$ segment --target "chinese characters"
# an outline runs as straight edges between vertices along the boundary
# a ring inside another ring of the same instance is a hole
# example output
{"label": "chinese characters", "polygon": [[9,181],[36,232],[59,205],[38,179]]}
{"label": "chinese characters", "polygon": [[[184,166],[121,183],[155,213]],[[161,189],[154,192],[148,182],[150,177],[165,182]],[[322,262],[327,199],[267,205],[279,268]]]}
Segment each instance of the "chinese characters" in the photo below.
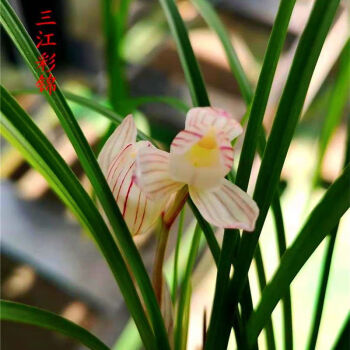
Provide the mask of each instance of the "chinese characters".
{"label": "chinese characters", "polygon": [[[52,73],[52,71],[56,65],[55,61],[57,53],[53,52],[53,48],[57,45],[55,41],[55,37],[54,33],[50,33],[50,26],[57,24],[51,17],[51,10],[40,11],[41,16],[40,21],[35,24],[41,28],[39,29],[36,37],[37,41],[36,48],[43,50],[41,54],[36,62],[39,70],[42,72],[36,84],[36,85],[42,93],[45,90],[49,92],[50,96],[56,89],[55,78]],[[50,75],[44,74],[42,74],[46,72]]]}

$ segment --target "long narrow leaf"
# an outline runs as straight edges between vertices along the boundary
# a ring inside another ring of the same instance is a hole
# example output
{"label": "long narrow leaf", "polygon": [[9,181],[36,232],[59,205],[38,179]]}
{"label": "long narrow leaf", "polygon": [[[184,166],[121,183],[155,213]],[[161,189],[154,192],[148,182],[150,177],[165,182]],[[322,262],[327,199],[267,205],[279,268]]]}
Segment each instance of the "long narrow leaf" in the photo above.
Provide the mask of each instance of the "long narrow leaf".
{"label": "long narrow leaf", "polygon": [[[84,97],[68,91],[63,91],[64,96],[69,100],[82,106],[90,109],[98,113],[107,118],[118,125],[122,122],[124,116],[122,116],[111,109],[105,106],[101,103],[92,98]],[[155,103],[160,103],[168,105],[180,111],[185,113],[189,110],[189,106],[177,98],[165,96],[141,96],[143,97],[138,97],[126,99],[125,102],[122,101],[118,103],[130,105],[132,109],[136,109],[146,104]],[[22,89],[20,90],[14,90],[10,92],[14,95],[25,94],[29,93],[38,94],[40,92],[36,89]],[[138,130],[138,140],[147,140],[153,143],[155,141],[142,132],[143,131]]]}
{"label": "long narrow leaf", "polygon": [[[76,151],[82,165],[106,214],[115,234],[115,237],[124,254],[135,277],[136,281],[144,299],[145,305],[149,314],[159,347],[163,349],[169,349],[169,345],[165,327],[148,274],[137,249],[111,191],[92,151],[66,101],[57,83],[56,91],[50,96],[47,91],[45,95],[60,121],[67,135]],[[38,71],[36,61],[39,53],[22,24],[6,0],[1,0],[1,22],[7,32],[31,70],[35,78],[39,79],[41,73],[47,78],[47,73]]]}
{"label": "long narrow leaf", "polygon": [[339,68],[337,73],[337,77],[331,94],[329,103],[327,107],[327,112],[321,133],[319,141],[317,161],[314,179],[314,184],[315,186],[320,179],[320,173],[323,160],[326,150],[332,135],[339,124],[345,108],[344,108],[349,99],[350,87],[350,38],[344,46],[343,51],[341,55]]}
{"label": "long narrow leaf", "polygon": [[204,219],[201,215],[191,199],[189,198],[188,202],[190,207],[200,226],[205,236],[210,250],[216,264],[217,266],[219,262],[220,251],[220,247],[217,241],[213,231],[211,227]]}
{"label": "long narrow leaf", "polygon": [[92,350],[108,350],[109,348],[99,339],[85,329],[70,321],[58,315],[44,310],[19,303],[1,300],[0,305],[1,310],[0,319],[3,320],[28,324],[58,332],[73,339],[78,341]]}
{"label": "long narrow leaf", "polygon": [[178,281],[178,265],[179,253],[181,241],[183,231],[185,212],[185,206],[181,211],[178,224],[178,225],[176,244],[174,255],[173,279],[171,294],[173,304],[175,304],[177,291]]}
{"label": "long narrow leaf", "polygon": [[125,299],[127,305],[138,327],[143,340],[148,349],[152,349],[154,342],[154,337],[145,314],[142,310],[142,306],[125,263],[119,250],[111,236],[105,222],[74,174],[44,135],[36,126],[26,113],[1,85],[1,111],[3,115],[1,119],[2,134],[21,151],[24,156],[46,179],[53,189],[83,224],[91,233],[99,248],[107,261]]}
{"label": "long narrow leaf", "polygon": [[317,301],[315,307],[315,312],[313,317],[312,326],[308,343],[307,349],[310,350],[315,349],[318,335],[325,298],[328,281],[332,259],[336,238],[337,234],[338,226],[337,224],[329,236],[329,239],[327,243],[326,253],[322,270],[321,281],[317,297]]}
{"label": "long narrow leaf", "polygon": [[[119,114],[110,108],[106,107],[101,103],[97,102],[93,99],[82,96],[72,93],[68,91],[63,91],[64,96],[69,100],[82,106],[90,109],[98,113],[107,118],[114,123],[118,125],[123,121],[123,117]],[[15,90],[10,92],[14,95],[27,94],[38,94],[39,92],[38,90],[30,89],[22,89],[20,90]],[[146,140],[155,143],[152,139],[143,133],[142,131],[138,130],[138,135],[137,133],[138,140]]]}
{"label": "long narrow leaf", "polygon": [[176,6],[174,0],[159,0],[167,18],[168,23],[176,43],[180,59],[189,88],[193,103],[197,106],[206,106],[210,104],[209,100],[203,80],[198,64],[194,56],[193,50],[184,24]]}
{"label": "long narrow leaf", "polygon": [[[337,10],[339,0],[316,0],[315,4],[306,27],[299,42],[290,72],[277,112],[269,140],[267,144],[261,165],[254,194],[254,198],[260,210],[254,233],[243,235],[242,242],[234,275],[229,287],[231,296],[227,303],[233,307],[237,304],[243,291],[254,252],[262,228],[278,182],[283,164],[299,117],[302,108],[313,71],[328,31]],[[232,319],[232,308],[227,308],[221,311],[215,323],[215,330],[208,334],[208,343],[210,338],[212,345],[220,343],[219,348],[225,348],[228,340],[230,323]]]}
{"label": "long narrow leaf", "polygon": [[[325,301],[326,292],[332,260],[334,249],[339,223],[333,228],[333,229],[329,236],[323,265],[322,270],[320,282],[315,309],[309,340],[307,348],[308,350],[315,349],[322,315]],[[350,145],[349,141],[350,137],[350,120],[348,120],[347,130],[348,134],[347,135],[344,162],[344,167],[348,164],[350,160]]]}
{"label": "long narrow leaf", "polygon": [[350,312],[347,317],[335,343],[332,348],[332,350],[347,350],[348,348],[349,343],[350,325]]}
{"label": "long narrow leaf", "polygon": [[230,67],[236,79],[241,92],[243,97],[247,104],[250,104],[253,96],[253,93],[248,80],[243,70],[239,60],[235,51],[232,45],[228,34],[220,19],[211,5],[210,1],[204,0],[192,0],[192,2],[208,24],[217,34],[222,44],[229,62]]}
{"label": "long narrow leaf", "polygon": [[[264,290],[266,286],[266,276],[265,271],[263,267],[263,262],[261,250],[259,245],[257,245],[254,256],[256,264],[256,268],[257,272],[260,291]],[[276,348],[273,325],[272,323],[272,319],[270,318],[267,322],[265,327],[266,335],[266,348],[270,350],[276,349]]]}
{"label": "long narrow leaf", "polygon": [[255,153],[258,143],[263,118],[271,88],[273,79],[277,65],[286,37],[289,21],[295,4],[295,0],[281,0],[277,14],[268,43],[261,71],[250,111],[247,128],[242,148],[239,164],[237,171],[236,184],[244,190],[247,189]]}
{"label": "long narrow leaf", "polygon": [[[286,237],[282,213],[281,205],[279,199],[279,191],[276,191],[276,193],[272,203],[272,212],[276,228],[277,242],[279,253],[280,260],[283,255],[286,249]],[[283,313],[284,325],[284,340],[285,350],[293,350],[293,333],[292,310],[292,303],[290,289],[288,289],[285,295],[282,300]]]}
{"label": "long narrow leaf", "polygon": [[101,3],[102,7],[103,25],[105,40],[105,57],[108,79],[108,91],[109,101],[116,112],[124,113],[125,109],[117,103],[119,101],[125,99],[128,93],[128,89],[126,80],[125,63],[121,56],[121,52],[123,36],[125,33],[125,26],[127,19],[130,0],[122,0],[117,4],[110,0],[102,0]]}
{"label": "long narrow leaf", "polygon": [[330,232],[350,206],[350,165],[348,165],[342,174],[332,185],[327,191],[320,202],[314,209],[291,247],[287,249],[273,278],[264,291],[258,306],[248,323],[247,336],[249,343],[254,342],[278,302],[283,296],[291,282],[322,241]]}
{"label": "long narrow leaf", "polygon": [[191,282],[191,276],[197,255],[198,250],[201,236],[202,232],[199,225],[197,224],[195,229],[187,262],[186,270],[183,282],[181,288],[181,292],[177,314],[176,319],[176,324],[174,334],[174,350],[181,350],[187,347],[183,345],[187,342],[183,339],[187,339],[187,330],[186,323],[183,322],[186,320],[185,313],[186,315],[186,309],[189,304],[190,300]]}
{"label": "long narrow leaf", "polygon": [[[239,167],[240,173],[237,175],[236,184],[246,191],[253,160],[259,138],[260,153],[262,157],[266,143],[262,132],[261,125],[274,74],[287,32],[288,25],[295,1],[282,0],[280,5],[272,31],[265,56],[264,61],[252,107],[248,109],[249,117],[249,121],[243,148],[240,159]],[[193,0],[197,7],[211,27],[215,30],[224,47],[231,68],[239,84],[242,94],[245,99],[247,104],[251,103],[252,93],[248,81],[240,64],[225,29],[220,20],[213,10],[210,4],[202,0]],[[222,270],[219,269],[212,316],[209,328],[209,335],[215,326],[219,327],[217,319],[220,315],[220,307],[215,305],[221,303],[229,275],[230,267],[226,264],[221,265]],[[233,245],[233,237],[231,232],[225,232],[225,236],[230,235],[226,241],[224,238],[223,251],[231,249],[229,247]],[[268,325],[267,333],[271,346],[274,342],[273,335],[272,320]],[[258,259],[256,262],[259,272],[264,271],[263,261]],[[244,303],[242,305],[242,312],[248,315],[249,311]],[[214,343],[216,339],[209,336],[208,345],[211,341]],[[288,343],[287,349],[292,348],[292,343]]]}

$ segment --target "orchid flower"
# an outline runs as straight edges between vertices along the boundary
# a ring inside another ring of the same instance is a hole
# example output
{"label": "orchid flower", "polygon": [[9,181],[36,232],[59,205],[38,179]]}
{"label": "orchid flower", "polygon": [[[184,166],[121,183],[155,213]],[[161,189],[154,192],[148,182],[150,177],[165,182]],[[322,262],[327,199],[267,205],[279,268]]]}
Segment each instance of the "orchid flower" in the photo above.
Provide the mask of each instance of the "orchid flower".
{"label": "orchid flower", "polygon": [[136,155],[143,148],[153,147],[149,141],[142,141],[136,142],[137,129],[133,120],[132,115],[128,115],[114,132],[107,141],[99,154],[98,161],[125,221],[132,235],[143,233],[151,229],[159,217],[165,204],[165,200],[160,200],[154,201],[144,194],[135,182],[134,174]]}
{"label": "orchid flower", "polygon": [[242,127],[226,111],[216,108],[206,107],[204,108],[193,108],[188,112],[184,130],[178,133],[171,144],[170,153],[162,151],[150,146],[140,149],[137,156],[136,169],[136,182],[143,192],[148,194],[149,198],[156,200],[162,198],[167,198],[187,185],[190,197],[204,218],[210,223],[221,228],[233,228],[242,229],[253,232],[259,211],[258,207],[251,197],[237,186],[225,179],[233,164],[233,149],[230,142],[242,133]]}

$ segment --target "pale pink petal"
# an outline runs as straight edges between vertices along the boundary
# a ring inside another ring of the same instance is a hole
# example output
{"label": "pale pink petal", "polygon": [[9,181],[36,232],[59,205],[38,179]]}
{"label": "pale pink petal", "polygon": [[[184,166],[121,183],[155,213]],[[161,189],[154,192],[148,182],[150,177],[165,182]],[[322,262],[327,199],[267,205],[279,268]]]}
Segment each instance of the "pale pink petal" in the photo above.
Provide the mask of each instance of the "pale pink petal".
{"label": "pale pink petal", "polygon": [[259,213],[259,209],[253,199],[246,193],[237,186],[225,179],[224,178],[222,184],[219,188],[210,190],[199,190],[191,186],[189,188],[189,192],[192,199],[199,211],[208,222],[220,228],[230,228],[243,229],[247,231],[253,231],[255,227],[255,223]]}
{"label": "pale pink petal", "polygon": [[121,151],[126,145],[135,143],[136,139],[137,131],[132,115],[128,115],[123,121],[116,129],[109,138],[104,145],[98,157],[98,161],[101,168],[105,176],[107,176],[107,173],[112,161]]}
{"label": "pale pink petal", "polygon": [[217,135],[217,141],[220,152],[222,167],[223,165],[223,172],[224,176],[226,176],[232,168],[234,159],[233,154],[234,153],[233,148],[229,139],[227,138],[226,133],[220,131]]}
{"label": "pale pink petal", "polygon": [[169,167],[170,175],[173,180],[185,183],[200,188],[210,188],[220,186],[222,180],[232,167],[233,161],[233,150],[230,141],[227,136],[222,130],[218,132],[211,128],[206,134],[202,134],[188,130],[182,131],[176,136],[171,145],[170,152],[170,158]]}
{"label": "pale pink petal", "polygon": [[184,131],[179,132],[173,140],[171,144],[170,153],[183,154],[187,151],[204,136],[204,135],[205,134],[187,130],[182,130]]}
{"label": "pale pink petal", "polygon": [[243,130],[240,124],[226,111],[222,109],[211,107],[197,107],[189,110],[187,114],[186,119],[185,129],[189,131],[197,132],[202,134],[207,132],[211,127],[215,127],[219,131],[224,131],[229,139],[231,141],[242,133]]}
{"label": "pale pink petal", "polygon": [[135,172],[136,182],[142,190],[144,192],[151,198],[167,198],[173,193],[179,190],[185,184],[173,180],[170,176],[169,171],[169,153],[160,150],[150,145],[140,148],[137,155],[136,170]]}
{"label": "pale pink petal", "polygon": [[152,228],[155,223],[160,216],[164,205],[163,201],[153,201],[146,196],[135,182],[135,178],[134,174],[136,162],[136,155],[139,147],[143,147],[147,142],[140,142],[135,145],[129,144],[113,159],[107,173],[107,181],[109,185],[121,212],[130,231],[134,235],[145,232]]}

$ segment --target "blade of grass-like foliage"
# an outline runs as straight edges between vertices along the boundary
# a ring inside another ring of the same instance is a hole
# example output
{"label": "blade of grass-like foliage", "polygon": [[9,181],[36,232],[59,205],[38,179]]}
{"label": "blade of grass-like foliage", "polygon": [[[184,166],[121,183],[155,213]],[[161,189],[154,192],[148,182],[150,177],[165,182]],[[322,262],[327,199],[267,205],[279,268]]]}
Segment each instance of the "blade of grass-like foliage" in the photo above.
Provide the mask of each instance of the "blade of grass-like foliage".
{"label": "blade of grass-like foliage", "polygon": [[191,199],[189,198],[187,203],[188,203],[202,230],[205,236],[210,250],[216,265],[219,263],[220,249],[220,247],[217,241],[213,231],[211,227],[205,220],[201,215]]}
{"label": "blade of grass-like foliage", "polygon": [[247,104],[248,104],[252,101],[253,93],[248,80],[243,70],[236,53],[232,45],[228,34],[220,19],[211,5],[210,1],[204,0],[192,0],[192,2],[205,20],[211,28],[215,31],[219,38],[222,44],[226,54],[231,69],[236,79],[241,92],[243,97]]}
{"label": "blade of grass-like foliage", "polygon": [[191,276],[197,255],[198,250],[201,236],[202,232],[199,225],[197,223],[194,233],[188,258],[187,263],[185,274],[183,282],[181,286],[181,292],[177,311],[175,327],[174,334],[174,350],[182,350],[186,349],[186,343],[188,327],[188,323],[189,315],[185,317],[189,310],[185,310],[189,308],[190,299],[191,285]]}
{"label": "blade of grass-like foliage", "polygon": [[[275,22],[271,35],[266,53],[262,70],[259,80],[256,94],[254,98],[254,115],[251,110],[252,105],[248,109],[247,117],[250,116],[250,121],[249,132],[252,134],[256,133],[257,139],[261,139],[260,146],[265,143],[263,132],[260,133],[262,120],[278,60],[280,55],[287,31],[289,21],[294,5],[295,1],[282,1]],[[226,30],[212,7],[208,2],[201,0],[193,0],[193,2],[204,18],[217,34],[225,50],[231,69],[237,80],[242,94],[248,106],[252,99],[252,91],[247,78],[241,66]],[[243,189],[246,189],[249,179],[252,162],[257,144],[254,139],[247,137],[245,153],[250,151],[252,155],[251,162],[244,162],[245,156],[241,156],[241,171],[245,167],[246,185],[240,183],[242,180],[242,172],[238,180],[238,185],[241,185]],[[273,334],[272,323],[269,323],[267,332],[269,344],[274,344],[274,339],[270,339]],[[226,276],[219,279],[223,282],[229,278],[229,271],[230,267],[226,264],[226,270],[219,273]],[[264,269],[262,260],[257,260],[258,270],[259,275]],[[232,245],[233,236],[229,233],[231,240],[226,242],[228,246]],[[221,300],[223,295],[217,295],[215,300]],[[242,312],[247,312],[244,306],[242,304]],[[218,291],[224,292],[220,285]],[[260,147],[262,151],[259,153],[263,153],[264,147]],[[291,342],[286,349],[292,347]],[[259,276],[260,281],[264,276]],[[226,244],[222,247],[226,250]]]}
{"label": "blade of grass-like foliage", "polygon": [[[123,117],[114,111],[110,108],[106,107],[101,103],[97,102],[93,99],[78,95],[67,91],[63,91],[64,96],[69,100],[82,106],[90,109],[98,113],[112,121],[114,123],[118,125],[123,121]],[[15,95],[31,93],[29,94],[39,94],[40,92],[36,89],[23,89],[19,90],[15,90],[10,92]],[[137,134],[138,140],[146,140],[153,143],[155,142],[141,131],[139,129]]]}
{"label": "blade of grass-like foliage", "polygon": [[286,37],[289,21],[295,4],[295,0],[281,0],[274,24],[272,29],[258,81],[251,108],[239,163],[237,171],[236,184],[244,190],[247,189],[254,157],[258,143],[259,136],[266,107],[277,65]]}
{"label": "blade of grass-like foliage", "polygon": [[[100,202],[113,229],[114,235],[130,267],[138,285],[144,300],[155,333],[158,346],[163,349],[169,349],[169,345],[166,332],[165,327],[148,274],[139,253],[124,221],[113,195],[110,190],[105,178],[89,145],[71,111],[57,83],[56,90],[51,95],[45,90],[45,96],[60,120],[62,126],[71,142]],[[32,72],[35,78],[39,79],[41,74],[47,77],[47,73],[38,70],[36,62],[39,52],[20,21],[6,0],[1,0],[1,23],[10,37]]]}
{"label": "blade of grass-like foliage", "polygon": [[139,97],[134,97],[127,100],[135,109],[142,105],[152,103],[159,103],[166,104],[180,111],[185,113],[189,110],[189,106],[185,103],[179,99],[173,97],[163,96],[143,96]]}
{"label": "blade of grass-like foliage", "polygon": [[[82,96],[64,90],[63,93],[65,97],[69,100],[82,106],[90,109],[96,112],[109,119],[118,125],[121,123],[124,117],[119,114],[111,109],[103,105],[102,102],[96,102],[95,99]],[[130,98],[125,100],[125,104],[131,106],[131,109],[136,109],[141,106],[145,104],[154,103],[160,103],[168,105],[182,112],[186,112],[190,109],[185,103],[178,99],[173,97],[163,96],[143,96],[141,97]],[[21,89],[12,91],[10,92],[15,95],[32,93],[33,94],[41,94],[37,89]],[[153,143],[155,142],[152,139],[141,131],[138,129],[138,140],[147,140]],[[123,102],[119,102],[117,103],[123,104]]]}
{"label": "blade of grass-like foliage", "polygon": [[[292,305],[290,289],[288,288],[285,295],[282,299],[282,307],[284,323],[283,325],[284,331],[284,342],[285,350],[293,350],[293,333],[292,310]],[[272,212],[276,229],[277,241],[280,260],[283,255],[286,249],[286,238],[281,206],[279,199],[279,193],[276,192],[275,196],[272,202]]]}
{"label": "blade of grass-like foliage", "polygon": [[176,298],[177,289],[178,281],[178,264],[179,252],[181,241],[183,230],[184,221],[185,213],[185,206],[184,206],[180,214],[178,225],[177,236],[176,245],[174,255],[173,279],[171,294],[173,304],[175,304]]}
{"label": "blade of grass-like foliage", "polygon": [[108,350],[109,348],[100,340],[88,331],[74,323],[60,316],[45,310],[19,303],[1,300],[0,305],[1,310],[0,319],[3,320],[33,325],[60,333],[79,342],[92,350]]}
{"label": "blade of grass-like foliage", "polygon": [[188,85],[193,103],[196,106],[208,106],[210,103],[201,73],[193,52],[186,28],[181,17],[174,1],[175,0],[159,0],[167,19],[168,23],[177,46],[178,52],[180,59]]}
{"label": "blade of grass-like foliage", "polygon": [[[208,342],[212,347],[220,342],[219,348],[225,348],[228,340],[233,307],[239,300],[244,288],[248,272],[261,231],[278,182],[283,164],[302,108],[313,71],[326,36],[339,4],[339,0],[316,0],[315,4],[305,29],[300,40],[278,109],[271,133],[263,157],[253,197],[258,205],[260,212],[254,233],[243,235],[236,267],[233,278],[229,285],[230,296],[225,309],[218,312],[217,317],[212,323],[213,329],[208,331]],[[243,178],[244,182],[249,181]]]}
{"label": "blade of grass-like foliage", "polygon": [[[259,245],[257,245],[255,252],[254,257],[256,264],[259,285],[260,287],[260,291],[263,291],[266,286],[266,276],[263,264],[262,254]],[[266,348],[270,350],[275,349],[276,349],[275,339],[274,334],[272,319],[270,318],[267,322],[265,327],[266,333]]]}
{"label": "blade of grass-like foliage", "polygon": [[264,291],[259,304],[248,323],[247,334],[247,338],[250,343],[254,342],[278,302],[283,296],[291,282],[322,241],[327,236],[350,206],[350,164],[344,170],[340,177],[330,186],[321,200],[313,210],[291,247],[287,249],[273,278]]}
{"label": "blade of grass-like foliage", "polygon": [[337,75],[327,108],[327,114],[322,129],[319,141],[317,162],[314,177],[314,187],[320,179],[320,173],[323,160],[328,144],[335,129],[339,124],[344,111],[344,108],[349,98],[350,88],[350,38],[346,43],[341,54],[340,63]]}
{"label": "blade of grass-like foliage", "polygon": [[347,350],[348,348],[349,343],[350,325],[350,313],[349,313],[346,319],[338,337],[335,343],[332,348],[332,350]]}
{"label": "blade of grass-like foliage", "polygon": [[318,335],[323,308],[324,304],[329,275],[336,237],[337,236],[338,224],[332,231],[329,236],[329,239],[327,243],[326,253],[322,270],[321,278],[321,282],[320,284],[315,307],[315,312],[313,318],[312,327],[307,347],[307,349],[312,350],[310,349],[315,349]]}
{"label": "blade of grass-like foliage", "polygon": [[16,146],[24,156],[45,178],[57,194],[72,211],[80,221],[91,233],[100,250],[104,256],[119,286],[128,307],[138,327],[143,340],[148,349],[153,349],[154,343],[154,337],[128,270],[121,254],[100,214],[74,174],[44,135],[36,126],[26,113],[1,85],[0,93],[2,117],[0,121],[2,126],[1,131],[5,138]]}
{"label": "blade of grass-like foliage", "polygon": [[[219,37],[222,42],[226,52],[232,69],[238,81],[247,103],[249,104],[252,94],[249,84],[225,30],[216,14],[209,5],[200,1],[195,1],[196,6],[200,8],[202,14],[208,22],[214,29],[218,33]],[[201,225],[207,239],[210,248],[217,264],[220,250],[210,226],[202,219],[197,209],[190,203],[193,211],[197,219]],[[176,7],[173,7],[173,3],[172,0],[168,1],[160,1],[164,3],[163,7],[168,6],[168,22],[177,24],[180,29],[184,28],[181,18],[178,14]],[[195,67],[197,66],[195,58],[193,55],[181,56],[181,61],[190,90],[194,80],[194,76],[189,76],[185,73],[189,71],[188,67]],[[186,32],[183,38],[179,34],[179,30],[175,25],[175,30],[172,26],[173,34],[177,42],[177,46],[181,53],[188,43],[190,48],[191,48]],[[197,89],[191,94],[193,102],[196,106],[201,99],[201,96],[197,92],[206,88],[201,86],[202,81],[197,82],[199,83],[201,89]],[[201,106],[205,106],[210,101],[205,101],[199,104]],[[250,292],[248,289],[246,296],[250,296]],[[268,332],[269,336],[274,333]],[[258,263],[262,263],[262,261],[258,261]],[[274,342],[272,339],[270,343]]]}
{"label": "blade of grass-like foliage", "polygon": [[[325,300],[326,292],[332,260],[339,223],[333,229],[329,236],[323,265],[317,299],[310,335],[307,349],[315,349],[323,310]],[[350,141],[350,118],[348,118],[346,146],[344,161],[345,167],[350,161]]]}
{"label": "blade of grass-like foliage", "polygon": [[121,56],[121,52],[123,36],[125,33],[125,28],[130,0],[122,0],[117,4],[112,0],[101,0],[102,9],[103,25],[105,40],[105,58],[108,76],[108,91],[109,101],[115,111],[124,114],[125,110],[121,105],[118,105],[118,101],[123,100],[128,96],[125,72],[125,62]]}

